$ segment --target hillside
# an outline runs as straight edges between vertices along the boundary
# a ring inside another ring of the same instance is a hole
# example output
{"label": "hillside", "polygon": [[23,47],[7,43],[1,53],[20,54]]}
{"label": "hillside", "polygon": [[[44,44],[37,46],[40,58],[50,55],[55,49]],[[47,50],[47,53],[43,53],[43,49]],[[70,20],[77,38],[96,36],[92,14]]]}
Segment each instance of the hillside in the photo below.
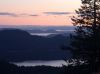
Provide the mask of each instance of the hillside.
{"label": "hillside", "polygon": [[31,60],[58,60],[66,58],[70,58],[71,55],[69,51],[65,51],[61,50],[61,48],[65,43],[66,45],[70,42],[69,41],[68,37],[62,35],[58,35],[50,37],[46,37],[36,36],[31,35],[27,32],[22,30],[16,29],[7,29],[3,30],[0,30],[0,58],[3,59],[4,59],[12,61],[16,61]]}

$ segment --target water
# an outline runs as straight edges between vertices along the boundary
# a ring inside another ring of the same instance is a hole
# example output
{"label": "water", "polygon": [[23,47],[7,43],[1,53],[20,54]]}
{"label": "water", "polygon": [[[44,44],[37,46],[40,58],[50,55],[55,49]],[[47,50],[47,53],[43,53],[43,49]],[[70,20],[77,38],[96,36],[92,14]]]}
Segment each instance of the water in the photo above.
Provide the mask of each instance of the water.
{"label": "water", "polygon": [[54,34],[55,34],[55,35],[59,33],[31,33],[31,35],[43,36],[48,36]]}
{"label": "water", "polygon": [[68,63],[67,63],[63,60],[57,60],[47,61],[43,61],[39,60],[41,61],[27,61],[19,62],[15,62],[13,63],[19,66],[40,66],[44,65],[47,66],[60,67],[63,65],[68,65]]}

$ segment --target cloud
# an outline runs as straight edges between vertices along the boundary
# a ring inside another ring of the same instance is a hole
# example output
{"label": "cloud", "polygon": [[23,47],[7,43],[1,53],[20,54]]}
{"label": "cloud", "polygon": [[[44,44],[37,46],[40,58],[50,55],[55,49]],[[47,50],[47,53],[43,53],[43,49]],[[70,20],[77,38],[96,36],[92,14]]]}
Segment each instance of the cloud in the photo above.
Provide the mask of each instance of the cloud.
{"label": "cloud", "polygon": [[53,15],[64,15],[73,14],[73,12],[43,12],[44,14]]}
{"label": "cloud", "polygon": [[0,16],[10,16],[17,17],[18,15],[14,13],[4,12],[0,12]]}
{"label": "cloud", "polygon": [[34,16],[35,17],[36,16],[40,16],[37,14],[33,14],[23,13],[19,15],[22,16]]}
{"label": "cloud", "polygon": [[31,14],[28,16],[40,16],[36,14],[35,14]]}
{"label": "cloud", "polygon": [[7,12],[0,12],[0,16],[7,16],[18,17],[22,17],[27,16],[25,17],[30,16],[40,16],[36,14],[31,14],[25,13],[19,14]]}

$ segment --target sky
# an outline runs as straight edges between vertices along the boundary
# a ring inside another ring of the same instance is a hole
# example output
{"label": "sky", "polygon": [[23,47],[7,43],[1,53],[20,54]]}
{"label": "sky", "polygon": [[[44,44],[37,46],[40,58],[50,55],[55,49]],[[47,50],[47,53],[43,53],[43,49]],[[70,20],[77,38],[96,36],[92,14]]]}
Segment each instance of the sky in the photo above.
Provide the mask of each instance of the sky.
{"label": "sky", "polygon": [[79,8],[81,4],[81,0],[0,0],[0,25],[33,25],[48,26],[61,26],[72,25],[71,17],[76,14],[75,13],[74,11]]}

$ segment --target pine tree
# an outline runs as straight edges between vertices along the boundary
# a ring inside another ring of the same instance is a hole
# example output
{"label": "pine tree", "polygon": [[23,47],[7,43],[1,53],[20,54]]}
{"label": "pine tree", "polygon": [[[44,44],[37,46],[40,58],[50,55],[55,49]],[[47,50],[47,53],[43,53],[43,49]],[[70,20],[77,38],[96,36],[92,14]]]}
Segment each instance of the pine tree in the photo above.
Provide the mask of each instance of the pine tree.
{"label": "pine tree", "polygon": [[97,65],[95,64],[100,63],[100,0],[81,0],[82,4],[82,6],[77,10],[76,11],[77,16],[73,16],[72,19],[74,26],[76,26],[75,33],[75,34],[71,36],[71,42],[72,40],[70,48],[73,52],[75,58],[85,60],[83,61],[88,61],[88,62],[91,66],[92,69],[96,67]]}

